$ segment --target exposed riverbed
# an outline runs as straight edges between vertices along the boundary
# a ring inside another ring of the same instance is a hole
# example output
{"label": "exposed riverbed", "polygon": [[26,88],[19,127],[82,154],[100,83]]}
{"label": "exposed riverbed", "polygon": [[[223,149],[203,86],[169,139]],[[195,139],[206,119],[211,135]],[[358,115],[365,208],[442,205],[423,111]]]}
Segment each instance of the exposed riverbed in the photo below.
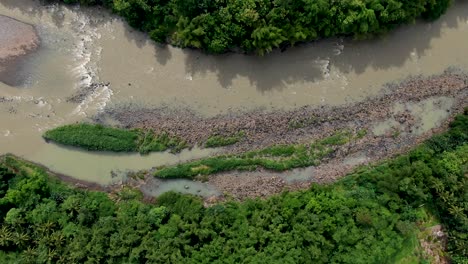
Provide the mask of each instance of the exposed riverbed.
{"label": "exposed riverbed", "polygon": [[38,35],[33,26],[5,16],[0,16],[0,40],[0,81],[12,85],[17,85],[16,79],[17,75],[15,73],[18,69],[18,65],[22,59],[26,59],[25,56],[38,48],[40,42]]}
{"label": "exposed riverbed", "polygon": [[[415,75],[421,78],[442,74],[447,68],[455,68],[463,72],[468,72],[468,2],[457,1],[442,18],[433,23],[414,23],[376,40],[360,41],[333,39],[294,47],[284,52],[276,51],[264,57],[235,54],[212,56],[195,51],[156,45],[143,34],[131,29],[120,19],[103,10],[51,5],[43,6],[32,0],[3,0],[0,4],[0,14],[33,25],[41,41],[39,49],[23,61],[13,76],[19,85],[13,86],[0,82],[0,153],[11,153],[44,165],[56,171],[79,179],[107,185],[122,179],[117,172],[142,169],[212,155],[211,151],[196,148],[177,155],[166,153],[156,153],[146,156],[131,154],[89,153],[45,143],[41,136],[45,130],[61,125],[88,120],[105,109],[118,109],[130,105],[148,109],[165,109],[172,114],[167,119],[178,120],[176,115],[186,110],[201,120],[212,120],[226,114],[236,116],[240,113],[253,111],[267,115],[276,111],[297,111],[303,107],[340,107],[392,92],[385,84],[403,81]],[[410,132],[404,130],[393,116],[380,120],[370,130],[383,136],[399,129],[403,133],[423,133],[441,124],[454,113],[443,112],[461,104],[455,92],[431,98],[437,94],[428,95],[417,100],[428,100],[420,104],[402,101],[393,106],[397,117],[399,110],[421,116],[421,125]],[[436,104],[438,110],[429,116],[426,109],[434,109]],[[184,127],[184,118],[180,118],[180,122],[174,126]],[[262,144],[270,142],[267,137]],[[298,136],[292,139],[306,138]]]}

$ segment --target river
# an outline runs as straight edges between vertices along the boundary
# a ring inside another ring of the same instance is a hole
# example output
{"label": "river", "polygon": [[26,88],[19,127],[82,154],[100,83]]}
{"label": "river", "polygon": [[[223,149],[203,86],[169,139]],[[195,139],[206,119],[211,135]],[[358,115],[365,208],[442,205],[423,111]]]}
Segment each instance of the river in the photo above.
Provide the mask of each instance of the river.
{"label": "river", "polygon": [[[211,155],[214,151],[196,148],[175,155],[168,153],[155,153],[145,156],[133,154],[88,153],[47,143],[40,137],[44,131],[57,126],[86,120],[106,107],[130,103],[157,107],[186,108],[204,116],[259,109],[267,111],[281,109],[289,110],[308,105],[341,105],[385,92],[384,85],[417,75],[428,76],[441,73],[451,66],[468,72],[468,1],[457,1],[442,18],[432,23],[417,22],[376,39],[361,41],[339,38],[300,45],[284,52],[276,51],[264,57],[239,54],[228,54],[217,56],[206,55],[198,51],[158,45],[148,39],[146,35],[130,28],[119,18],[103,10],[55,5],[43,6],[32,0],[1,0],[0,14],[34,25],[41,39],[41,48],[23,62],[15,78],[22,81],[16,87],[0,83],[0,153],[11,153],[44,165],[55,171],[83,180],[104,184],[108,184],[122,179],[115,172],[148,168]],[[66,101],[84,87],[88,87],[93,83],[103,83],[85,96],[82,102]]]}

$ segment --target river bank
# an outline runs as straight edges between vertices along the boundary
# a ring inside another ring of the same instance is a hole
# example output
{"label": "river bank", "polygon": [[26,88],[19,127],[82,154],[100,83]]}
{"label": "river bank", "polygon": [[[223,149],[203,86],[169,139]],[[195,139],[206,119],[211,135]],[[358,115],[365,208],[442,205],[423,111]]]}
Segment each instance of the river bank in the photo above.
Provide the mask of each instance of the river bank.
{"label": "river bank", "polygon": [[[448,69],[445,73],[427,78],[421,77],[414,77],[400,83],[387,85],[383,94],[360,102],[339,107],[306,107],[293,111],[265,112],[257,111],[242,115],[221,115],[211,118],[199,117],[189,111],[181,112],[172,112],[167,109],[149,109],[128,107],[108,109],[93,119],[100,123],[112,122],[128,128],[136,128],[153,129],[160,132],[167,132],[182,138],[193,144],[200,144],[213,134],[229,135],[242,131],[246,134],[240,142],[224,148],[224,153],[234,154],[278,144],[304,143],[329,136],[341,130],[349,130],[354,132],[365,131],[361,139],[349,143],[341,147],[306,175],[299,180],[287,180],[292,177],[283,177],[284,173],[273,172],[263,169],[252,172],[227,172],[198,178],[214,186],[228,197],[240,200],[251,197],[264,197],[286,190],[305,189],[312,183],[330,183],[349,173],[358,166],[376,162],[404,152],[430,137],[435,133],[443,131],[454,116],[462,112],[468,100],[468,77],[465,73]],[[303,174],[299,169],[294,175]]]}
{"label": "river bank", "polygon": [[[166,132],[183,139],[193,145],[203,143],[211,136],[216,134],[225,135],[233,135],[243,130],[246,136],[235,145],[225,148],[230,152],[235,152],[261,148],[274,144],[282,144],[295,143],[323,137],[331,134],[338,129],[351,128],[357,130],[370,128],[371,121],[384,119],[390,117],[389,109],[397,102],[418,102],[434,96],[458,96],[458,92],[464,93],[468,84],[468,78],[466,74],[447,71],[446,73],[427,78],[421,77],[414,77],[397,84],[388,84],[381,95],[371,97],[361,102],[353,103],[338,107],[324,106],[319,107],[315,106],[303,107],[293,111],[275,111],[271,112],[259,110],[246,113],[234,113],[207,118],[199,116],[188,109],[176,110],[169,108],[141,108],[137,106],[126,106],[106,109],[92,119],[97,122],[103,124],[113,123],[126,128],[152,129],[158,133]],[[398,118],[402,123],[409,122],[404,114]]]}

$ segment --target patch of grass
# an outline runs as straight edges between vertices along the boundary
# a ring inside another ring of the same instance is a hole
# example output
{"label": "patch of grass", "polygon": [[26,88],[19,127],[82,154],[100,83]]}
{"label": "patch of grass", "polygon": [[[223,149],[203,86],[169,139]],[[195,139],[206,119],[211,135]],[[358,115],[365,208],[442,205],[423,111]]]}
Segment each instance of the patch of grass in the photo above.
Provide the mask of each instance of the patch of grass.
{"label": "patch of grass", "polygon": [[321,143],[325,145],[343,145],[347,143],[352,139],[353,135],[350,131],[348,131],[344,130],[346,131],[341,131],[333,135],[322,140]]}
{"label": "patch of grass", "polygon": [[133,152],[138,152],[142,154],[146,154],[150,152],[156,152],[165,151],[169,149],[174,152],[178,152],[188,145],[179,138],[173,137],[166,133],[156,134],[151,130],[147,130],[135,129],[131,130],[107,127],[97,124],[89,124],[83,123],[63,126],[47,131],[43,136],[46,140],[50,140],[60,144],[82,148],[91,151]]}
{"label": "patch of grass", "polygon": [[358,139],[364,138],[367,134],[369,132],[365,129],[362,129],[358,131],[356,136],[357,136]]}
{"label": "patch of grass", "polygon": [[86,124],[80,124],[66,125],[48,131],[42,136],[46,139],[65,145],[78,147],[93,151],[103,151],[126,152],[130,152],[137,151],[138,147],[137,145],[138,133],[135,131],[105,127],[101,125]]}
{"label": "patch of grass", "polygon": [[136,180],[138,179],[142,179],[142,180],[144,179],[146,174],[148,174],[148,171],[146,170],[142,170],[140,171],[132,171],[127,174],[128,177]]}
{"label": "patch of grass", "polygon": [[397,227],[400,231],[404,233],[408,232],[407,237],[403,244],[402,250],[395,254],[390,263],[405,264],[412,264],[433,263],[428,260],[428,257],[425,253],[420,243],[421,239],[427,240],[427,235],[424,233],[427,233],[427,227],[430,227],[440,223],[436,216],[430,213],[431,208],[424,206],[423,207],[415,208],[414,211],[414,215],[418,220],[416,223],[410,224],[405,228],[400,225]]}
{"label": "patch of grass", "polygon": [[122,188],[116,192],[111,194],[110,197],[114,202],[120,202],[136,200],[142,200],[144,197],[143,193],[137,189],[129,186],[122,186]]}
{"label": "patch of grass", "polygon": [[407,238],[403,243],[403,245],[402,250],[395,255],[393,260],[388,263],[405,264],[418,264],[427,263],[422,257],[422,250],[419,244],[418,237],[417,239],[417,234],[414,234]]}
{"label": "patch of grass", "polygon": [[239,132],[231,136],[215,135],[209,137],[205,143],[205,147],[208,148],[220,147],[225,146],[232,145],[238,142],[244,138],[246,134],[242,131]]}
{"label": "patch of grass", "polygon": [[139,137],[137,143],[138,147],[138,151],[142,154],[146,154],[152,152],[158,152],[165,151],[170,149],[174,152],[180,152],[182,149],[187,147],[186,143],[178,138],[169,136],[169,134],[164,132],[158,135],[151,130],[147,131],[139,130]]}
{"label": "patch of grass", "polygon": [[207,158],[195,161],[167,167],[164,166],[157,169],[154,174],[158,178],[192,178],[202,175],[208,175],[224,171],[241,170],[251,170],[260,167],[276,171],[282,171],[294,168],[304,167],[318,165],[321,160],[333,152],[335,146],[346,144],[353,138],[352,132],[342,131],[326,138],[309,144],[276,145],[261,150],[251,151],[236,155],[225,155]]}

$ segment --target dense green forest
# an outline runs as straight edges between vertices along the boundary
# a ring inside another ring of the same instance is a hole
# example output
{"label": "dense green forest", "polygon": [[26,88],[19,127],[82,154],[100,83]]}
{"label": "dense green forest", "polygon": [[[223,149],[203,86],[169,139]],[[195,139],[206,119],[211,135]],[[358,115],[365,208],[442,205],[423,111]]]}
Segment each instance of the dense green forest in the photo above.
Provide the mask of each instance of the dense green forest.
{"label": "dense green forest", "polygon": [[123,17],[134,27],[149,33],[150,37],[157,42],[168,43],[183,47],[192,47],[199,48],[212,53],[221,53],[241,49],[247,52],[268,53],[274,48],[287,46],[300,42],[335,36],[348,36],[365,37],[371,35],[384,33],[402,24],[410,23],[419,18],[436,19],[449,7],[451,0],[57,0],[68,4],[79,3],[85,5],[104,5]]}
{"label": "dense green forest", "polygon": [[447,133],[436,136],[407,154],[371,167],[362,167],[344,179],[329,185],[314,185],[307,191],[288,192],[262,200],[248,200],[241,203],[230,201],[205,208],[199,198],[169,192],[160,196],[156,203],[144,203],[139,192],[126,188],[117,193],[110,194],[71,188],[48,175],[45,170],[7,155],[0,163],[0,263],[354,263],[397,263],[403,259],[409,263],[426,263],[430,262],[417,248],[417,235],[424,226],[439,222],[443,224],[448,234],[447,252],[454,263],[468,263],[468,191],[467,177],[468,169],[468,111],[458,116]]}

